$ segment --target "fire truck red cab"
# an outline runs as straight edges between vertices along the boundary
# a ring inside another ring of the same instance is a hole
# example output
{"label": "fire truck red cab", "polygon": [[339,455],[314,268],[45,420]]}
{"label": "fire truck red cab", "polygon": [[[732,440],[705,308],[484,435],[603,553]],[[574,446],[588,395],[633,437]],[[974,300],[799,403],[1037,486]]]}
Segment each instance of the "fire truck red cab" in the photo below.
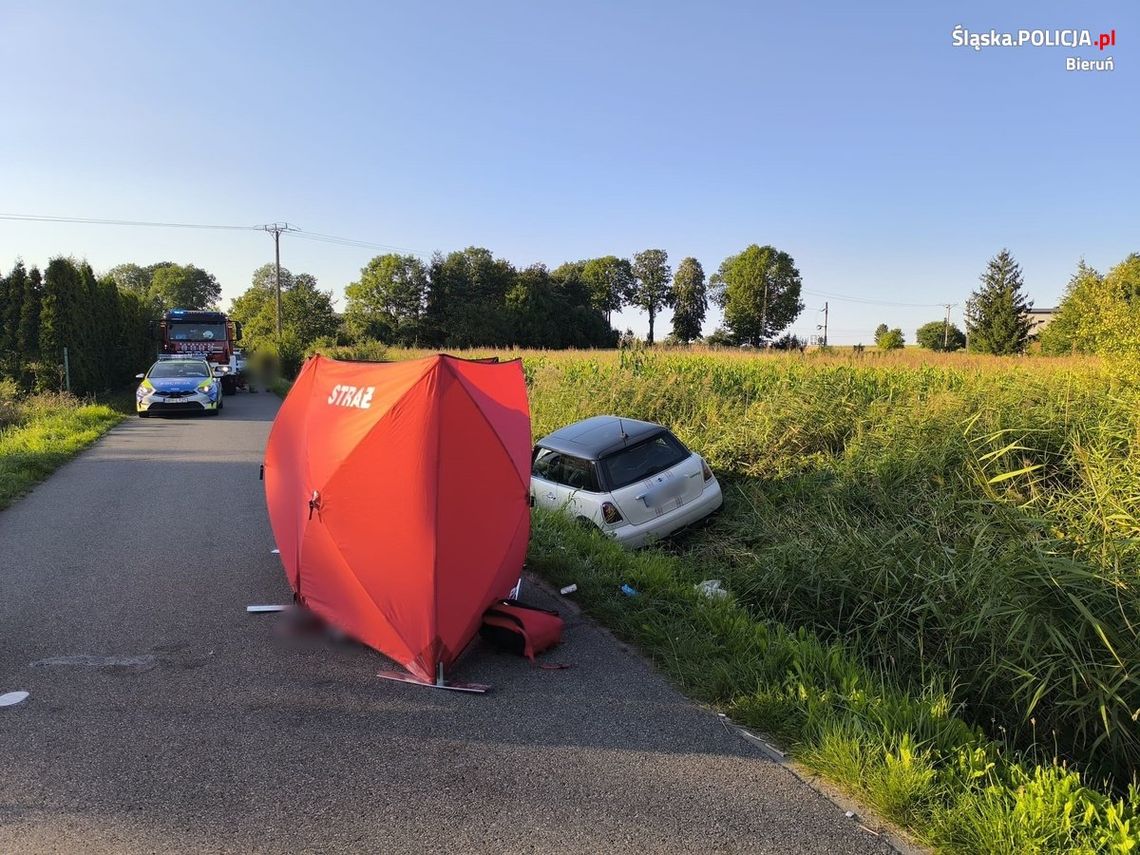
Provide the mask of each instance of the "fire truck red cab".
{"label": "fire truck red cab", "polygon": [[236,344],[242,337],[241,323],[230,320],[221,312],[178,309],[173,309],[164,313],[162,319],[152,326],[153,337],[157,338],[159,354],[176,354],[203,358],[211,364],[222,385],[223,394],[233,395],[239,386],[245,386],[244,372],[240,370],[236,354]]}

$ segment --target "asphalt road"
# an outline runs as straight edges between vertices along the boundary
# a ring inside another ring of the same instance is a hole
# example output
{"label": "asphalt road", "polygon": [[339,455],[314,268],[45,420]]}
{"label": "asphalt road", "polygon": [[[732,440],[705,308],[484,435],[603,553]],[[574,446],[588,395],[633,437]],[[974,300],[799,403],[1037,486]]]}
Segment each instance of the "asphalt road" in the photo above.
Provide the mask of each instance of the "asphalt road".
{"label": "asphalt road", "polygon": [[570,617],[566,643],[550,657],[575,667],[551,672],[477,647],[464,659],[456,677],[495,685],[487,696],[465,695],[382,681],[373,676],[387,661],[360,646],[284,641],[278,615],[247,616],[246,604],[285,602],[289,592],[273,549],[257,468],[278,401],[272,396],[240,394],[218,418],[131,420],[0,515],[0,693],[23,688],[32,694],[20,706],[0,708],[0,853],[196,852],[791,852],[866,853],[891,851],[883,840],[859,830],[838,808],[678,693],[647,665],[586,620]]}

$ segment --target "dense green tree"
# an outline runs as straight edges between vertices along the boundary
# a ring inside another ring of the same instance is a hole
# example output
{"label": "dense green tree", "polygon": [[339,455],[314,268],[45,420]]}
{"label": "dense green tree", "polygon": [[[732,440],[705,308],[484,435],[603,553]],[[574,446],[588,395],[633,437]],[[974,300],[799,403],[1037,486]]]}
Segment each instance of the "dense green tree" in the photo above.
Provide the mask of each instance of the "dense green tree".
{"label": "dense green tree", "polygon": [[668,258],[666,251],[659,249],[647,249],[634,255],[632,270],[636,284],[630,303],[648,314],[649,326],[646,342],[652,346],[654,339],[654,328],[656,315],[663,308],[671,305],[673,295],[670,287],[671,269],[667,262]]}
{"label": "dense green tree", "polygon": [[536,264],[519,271],[506,297],[506,307],[511,323],[511,344],[523,347],[561,347],[563,336],[567,323],[566,313],[568,306],[559,288],[544,265]]}
{"label": "dense green tree", "polygon": [[434,255],[430,265],[430,284],[425,307],[425,340],[436,346],[457,347],[490,346],[504,346],[510,343],[510,322],[504,310],[506,297],[516,277],[516,270],[508,261],[494,258],[491,252],[484,248],[471,247],[466,250]]}
{"label": "dense green tree", "polygon": [[83,302],[83,287],[80,273],[70,259],[58,257],[51,260],[45,270],[39,328],[39,349],[45,370],[37,377],[37,384],[41,387],[51,389],[63,388],[64,347],[68,347],[68,357],[75,353],[76,344],[80,336],[79,330],[75,330],[71,308]]}
{"label": "dense green tree", "polygon": [[163,310],[174,308],[195,309],[205,309],[216,305],[221,295],[221,287],[213,275],[193,265],[169,264],[155,268],[151,279],[150,296]]}
{"label": "dense green tree", "polygon": [[805,307],[800,298],[802,286],[801,276],[791,256],[770,246],[760,247],[754,243],[740,253],[724,260],[710,281],[714,289],[714,298],[724,309],[725,322],[737,340],[759,346],[789,326]]}
{"label": "dense green tree", "polygon": [[680,263],[674,276],[672,301],[673,305],[672,334],[678,341],[687,343],[700,338],[703,322],[707,311],[708,301],[708,291],[704,271],[698,260],[687,256]]}
{"label": "dense green tree", "polygon": [[619,311],[632,301],[636,284],[631,263],[628,259],[611,255],[587,260],[581,263],[581,276],[590,296],[590,306],[604,313],[608,323],[613,312]]}
{"label": "dense green tree", "polygon": [[901,328],[887,329],[885,324],[880,326],[883,332],[876,331],[875,341],[877,346],[882,350],[886,351],[903,348],[905,343],[905,338]]}
{"label": "dense green tree", "polygon": [[1055,317],[1039,336],[1043,352],[1048,354],[1093,353],[1108,356],[1140,352],[1140,254],[1133,253],[1103,276],[1082,261],[1070,282]]}
{"label": "dense green tree", "polygon": [[17,348],[27,361],[33,362],[38,359],[40,351],[40,318],[42,295],[42,276],[38,268],[32,267],[27,274],[20,314]]}
{"label": "dense green tree", "polygon": [[153,270],[149,268],[145,268],[133,263],[124,263],[111,268],[105,275],[111,279],[121,291],[132,293],[145,299],[149,295]]}
{"label": "dense green tree", "polygon": [[1002,249],[989,263],[980,278],[981,284],[968,300],[965,313],[968,347],[971,352],[1005,355],[1020,353],[1024,351],[1028,339],[1030,322],[1027,313],[1033,304],[1024,295],[1021,270],[1007,249]]}
{"label": "dense green tree", "polygon": [[703,338],[703,342],[710,347],[734,347],[740,343],[731,332],[723,327],[717,327],[713,332]]}
{"label": "dense green tree", "polygon": [[548,274],[554,286],[558,288],[562,297],[569,305],[580,306],[587,306],[592,305],[593,297],[584,272],[589,261],[578,261],[563,263]]}
{"label": "dense green tree", "polygon": [[299,274],[294,277],[292,286],[282,299],[282,310],[284,319],[306,348],[318,339],[335,336],[340,322],[333,305],[332,293],[319,290],[316,278],[309,274]]}
{"label": "dense green tree", "polygon": [[792,351],[793,350],[803,350],[806,346],[806,342],[802,340],[792,333],[787,333],[772,342],[771,347],[776,350]]}
{"label": "dense green tree", "polygon": [[[276,289],[276,265],[272,263],[266,263],[255,270],[252,276],[252,284],[256,287]],[[280,271],[282,292],[292,287],[294,278],[292,273],[283,266]]]}
{"label": "dense green tree", "polygon": [[965,335],[956,325],[952,324],[947,325],[945,320],[937,320],[926,323],[916,330],[916,341],[921,347],[938,352],[959,350],[965,346]]}
{"label": "dense green tree", "polygon": [[27,275],[23,262],[18,259],[10,274],[0,281],[0,362],[9,366],[9,372],[20,360],[19,333],[21,313],[27,281]]}
{"label": "dense green tree", "polygon": [[[288,275],[289,288],[283,289],[281,302],[282,324],[282,337],[279,343],[276,334],[276,294],[272,279],[266,280],[263,267],[254,272],[251,287],[234,299],[228,314],[234,320],[243,324],[243,346],[250,350],[258,350],[279,356],[284,370],[291,371],[297,367],[306,350],[320,339],[336,336],[340,323],[333,306],[331,292],[320,291],[315,277],[305,273]],[[282,282],[286,281],[286,270],[282,268]]]}
{"label": "dense green tree", "polygon": [[349,331],[354,337],[375,339],[383,342],[411,346],[419,341],[428,288],[428,274],[426,265],[414,255],[387,254],[374,257],[361,271],[360,279],[345,287],[347,302],[345,318]]}

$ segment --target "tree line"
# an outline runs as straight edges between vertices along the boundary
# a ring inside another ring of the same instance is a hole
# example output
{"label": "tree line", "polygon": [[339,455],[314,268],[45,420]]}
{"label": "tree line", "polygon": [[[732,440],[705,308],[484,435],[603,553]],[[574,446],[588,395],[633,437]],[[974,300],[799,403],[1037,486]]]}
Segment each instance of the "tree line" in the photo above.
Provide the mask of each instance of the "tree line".
{"label": "tree line", "polygon": [[[931,321],[917,329],[916,340],[920,346],[937,351],[951,351],[965,348],[970,352],[1009,356],[1025,352],[1036,342],[1044,355],[1095,354],[1108,356],[1140,353],[1140,254],[1133,253],[1103,275],[1081,260],[1051,321],[1034,336],[1030,316],[1033,303],[1026,297],[1021,269],[1008,249],[1003,249],[990,260],[980,278],[980,284],[967,301],[965,315],[966,333],[944,320]],[[885,350],[903,346],[901,329],[888,330],[885,324],[876,329],[876,343]]]}
{"label": "tree line", "polygon": [[42,272],[35,266],[27,270],[22,261],[17,261],[11,271],[0,279],[0,377],[12,378],[26,391],[53,391],[63,389],[69,377],[71,391],[83,394],[119,387],[153,356],[153,346],[147,341],[147,326],[154,312],[144,297],[120,289],[111,275],[97,278],[89,264],[68,258],[55,258]]}
{"label": "tree line", "polygon": [[389,343],[435,347],[501,346],[552,348],[615,346],[618,335],[610,326],[613,313],[630,306],[648,314],[648,343],[654,343],[658,314],[672,308],[671,340],[686,343],[699,339],[710,301],[724,307],[726,335],[737,343],[766,341],[790,325],[802,309],[800,275],[790,255],[774,248],[753,245],[724,261],[713,276],[707,278],[700,262],[692,257],[683,258],[674,272],[665,249],[646,249],[627,259],[611,255],[564,263],[551,270],[539,263],[520,270],[484,248],[474,247],[446,254],[436,253],[427,264],[413,255],[388,254],[375,257],[362,269],[360,278],[346,288],[345,322],[350,336]]}
{"label": "tree line", "polygon": [[[649,315],[648,342],[653,344],[661,311],[672,309],[672,328],[666,339],[680,344],[699,340],[710,302],[723,307],[725,325],[707,340],[722,344],[767,344],[789,326],[803,309],[800,274],[791,256],[774,247],[753,245],[725,259],[710,278],[696,258],[686,256],[673,270],[666,250],[650,248],[624,258],[612,255],[567,262],[551,270],[539,263],[520,269],[481,246],[433,255],[427,262],[413,255],[378,255],[362,268],[359,278],[347,286],[345,311],[338,315],[331,291],[322,291],[313,275],[282,270],[281,335],[277,337],[275,270],[268,264],[255,271],[249,288],[234,300],[228,314],[243,324],[246,349],[273,355],[287,372],[295,369],[314,345],[368,342],[436,348],[492,347],[563,348],[605,348],[617,346],[619,333],[611,327],[612,314],[632,306]],[[87,262],[58,257],[41,273],[18,262],[0,289],[0,370],[30,390],[62,387],[63,347],[67,347],[72,391],[84,393],[119,385],[153,358],[154,346],[147,338],[147,324],[168,308],[216,308],[222,293],[215,276],[197,266],[163,262],[148,265],[120,264],[98,278]]]}
{"label": "tree line", "polygon": [[551,270],[541,263],[519,269],[482,246],[434,255],[426,261],[414,255],[393,253],[375,256],[361,270],[359,278],[345,287],[346,304],[342,315],[336,313],[331,292],[320,291],[314,276],[282,270],[282,335],[277,343],[274,269],[270,264],[256,270],[250,287],[235,299],[229,314],[243,323],[246,345],[255,350],[276,354],[286,372],[296,367],[309,349],[324,344],[348,344],[375,341],[390,345],[437,348],[492,347],[559,348],[607,348],[617,346],[619,333],[610,326],[613,313],[631,306],[647,313],[650,344],[655,338],[658,314],[672,308],[672,328],[667,340],[686,343],[700,339],[708,307],[714,302],[724,308],[725,325],[715,339],[726,344],[764,344],[790,325],[803,308],[800,275],[791,256],[772,247],[753,245],[725,260],[710,278],[695,257],[683,258],[674,272],[665,249],[647,249],[627,259],[611,255],[563,263]]}

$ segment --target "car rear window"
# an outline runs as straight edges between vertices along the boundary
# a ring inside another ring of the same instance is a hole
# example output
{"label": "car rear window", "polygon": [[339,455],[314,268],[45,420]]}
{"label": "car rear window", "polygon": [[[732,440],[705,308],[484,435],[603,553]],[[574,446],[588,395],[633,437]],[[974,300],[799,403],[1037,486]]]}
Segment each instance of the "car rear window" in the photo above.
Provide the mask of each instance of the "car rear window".
{"label": "car rear window", "polygon": [[600,463],[605,473],[609,488],[615,490],[648,478],[680,463],[689,457],[690,453],[678,439],[666,431],[617,452],[602,459]]}

